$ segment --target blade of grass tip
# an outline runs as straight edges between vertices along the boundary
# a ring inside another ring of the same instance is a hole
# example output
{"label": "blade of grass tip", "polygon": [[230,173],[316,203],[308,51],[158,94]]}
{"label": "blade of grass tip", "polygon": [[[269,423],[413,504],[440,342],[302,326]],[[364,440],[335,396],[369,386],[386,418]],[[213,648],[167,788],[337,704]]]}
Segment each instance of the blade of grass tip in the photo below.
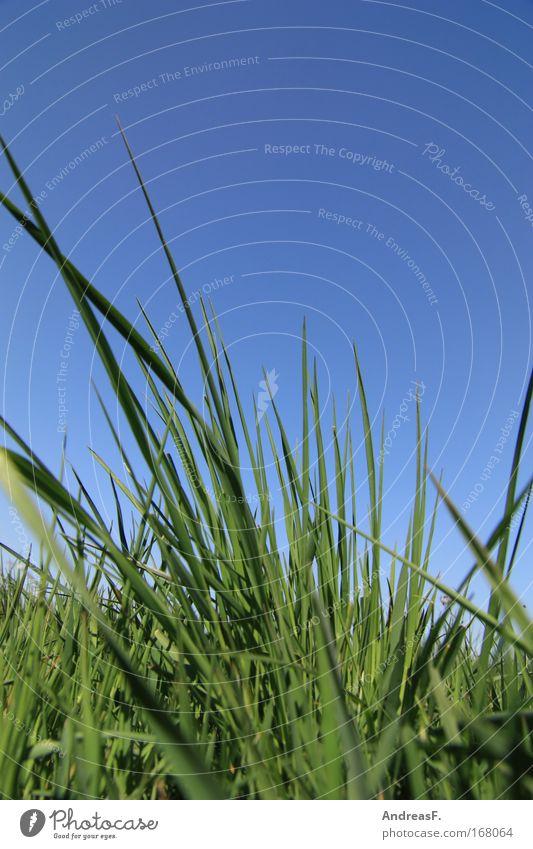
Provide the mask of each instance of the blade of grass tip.
{"label": "blade of grass tip", "polygon": [[92,387],[95,394],[109,430],[122,462],[123,469],[130,479],[133,479],[140,498],[143,490],[139,487],[138,482],[134,477],[132,472],[133,466],[129,457],[125,450],[123,443],[107,408],[104,400],[98,389],[93,382]]}
{"label": "blade of grass tip", "polygon": [[[350,482],[350,496],[351,518],[351,524],[356,526],[357,522],[356,482],[355,473],[354,453],[353,440],[351,432],[349,432],[349,460]],[[354,590],[358,583],[358,558],[357,535],[352,532],[352,586]]]}
{"label": "blade of grass tip", "polygon": [[[533,395],[533,371],[532,369],[522,410],[521,418],[513,458],[507,494],[505,512],[508,513],[514,502],[522,454],[523,444],[525,436],[528,418]],[[498,566],[502,573],[504,570],[505,562],[509,540],[510,531],[507,527],[501,539],[497,560]]]}
{"label": "blade of grass tip", "polygon": [[[213,331],[211,324],[203,298],[200,297],[199,302],[204,322],[204,326],[207,336],[215,371],[218,379],[219,394],[222,404],[225,418],[229,423],[235,444],[237,442],[237,438],[231,408],[229,402],[229,397],[222,369],[222,360],[219,348],[219,340],[217,335]],[[214,326],[216,332],[216,323]]]}
{"label": "blade of grass tip", "polygon": [[[380,539],[381,509],[380,498],[375,466],[375,457],[370,419],[365,389],[356,347],[354,343],[353,348],[363,424],[370,499],[370,523],[372,535],[375,539]],[[378,636],[380,628],[381,593],[380,576],[380,546],[372,545],[372,566],[371,570],[372,578],[370,596],[368,603],[368,623],[370,646],[370,669],[375,669],[378,659]]]}
{"label": "blade of grass tip", "polygon": [[[346,519],[346,479],[345,475],[347,467],[341,452],[337,423],[335,403],[333,401],[333,421],[332,438],[334,450],[336,494],[337,512]],[[346,602],[349,596],[349,573],[347,529],[341,524],[338,529],[337,544],[337,553],[340,578],[340,595]]]}
{"label": "blade of grass tip", "polygon": [[[364,428],[365,444],[370,496],[371,506],[371,524],[373,537],[379,538],[379,521],[374,454],[370,420],[365,390],[357,351],[354,344],[353,351],[356,365],[357,381],[360,397],[360,402]],[[376,552],[376,562],[379,569],[379,552]]]}
{"label": "blade of grass tip", "polygon": [[[416,487],[415,502],[413,520],[413,534],[411,558],[414,562],[421,563],[423,538],[425,523],[425,483],[424,466],[422,455],[422,444],[423,438],[421,425],[419,392],[417,385],[416,398],[416,427],[417,437],[416,460]],[[427,437],[424,457],[427,457]]]}
{"label": "blade of grass tip", "polygon": [[204,376],[217,412],[218,419],[226,440],[226,444],[234,463],[238,466],[238,455],[236,441],[227,421],[222,401],[219,395],[208,360],[193,313],[192,309],[172,254],[169,247],[137,163],[125,133],[117,116],[116,119],[119,130],[127,151],[160,241],[181,299],[193,337]]}
{"label": "blade of grass tip", "polygon": [[[280,436],[282,447],[283,455],[294,501],[294,519],[299,525],[299,514],[297,506],[298,501],[303,504],[303,495],[297,469],[290,446],[288,437],[285,429],[283,425],[282,419],[275,401],[271,395],[270,400],[271,409],[274,413]],[[267,373],[263,370],[265,382],[270,392]]]}
{"label": "blade of grass tip", "polygon": [[507,570],[507,577],[509,577],[511,573],[517,553],[529,505],[531,496],[532,486],[528,485],[524,508],[521,517],[518,530]]}
{"label": "blade of grass tip", "polygon": [[430,557],[436,524],[437,514],[440,501],[440,497],[438,491],[437,491],[433,508],[432,513],[430,527],[428,535],[426,547],[423,564],[425,569],[427,570],[429,566]]}
{"label": "blade of grass tip", "polygon": [[[382,519],[383,497],[384,471],[385,462],[379,463],[378,484],[378,527],[381,527]],[[382,421],[380,446],[381,444],[380,455],[383,458],[385,435],[385,414],[383,411]]]}
{"label": "blade of grass tip", "polygon": [[209,774],[194,744],[189,739],[185,739],[181,729],[174,725],[151,689],[144,683],[144,679],[133,666],[128,653],[116,637],[114,629],[97,605],[77,571],[70,566],[55,539],[48,533],[43,533],[43,520],[37,508],[27,493],[15,467],[11,464],[6,451],[0,451],[0,483],[6,488],[11,488],[27,525],[50,552],[54,561],[82,600],[85,608],[95,619],[103,639],[113,653],[134,695],[139,699],[150,722],[161,737],[162,753],[174,770],[172,778],[186,797],[196,799],[219,799],[225,797],[215,778]]}
{"label": "blade of grass tip", "polygon": [[118,496],[116,487],[113,478],[113,476],[110,472],[109,478],[113,493],[115,504],[119,537],[124,555],[128,553],[129,549],[125,528],[122,507]]}
{"label": "blade of grass tip", "polygon": [[249,428],[245,416],[237,386],[235,376],[232,365],[219,322],[214,310],[213,305],[210,300],[211,314],[222,349],[222,351],[232,386],[233,395],[237,408],[242,430],[244,434],[248,452],[254,475],[257,483],[258,489],[261,489],[260,475],[258,467],[258,461],[254,452]]}
{"label": "blade of grass tip", "polygon": [[100,526],[107,529],[105,521],[90,494],[83,483],[76,470],[72,467],[72,473],[79,486],[79,495],[78,500],[81,502],[83,496]]}
{"label": "blade of grass tip", "polygon": [[[330,506],[329,485],[328,472],[325,459],[324,441],[322,431],[320,401],[316,357],[313,363],[312,385],[311,394],[311,406],[315,436],[316,454],[316,462],[315,475],[318,474],[318,493],[322,504],[328,511]],[[319,568],[319,588],[326,606],[333,604],[335,600],[332,596],[333,589],[336,577],[333,565],[332,554],[335,544],[333,528],[329,518],[326,520],[321,516],[319,531],[321,538],[317,547],[317,564]]]}
{"label": "blade of grass tip", "polygon": [[309,510],[310,474],[310,464],[309,403],[309,386],[308,355],[307,334],[306,321],[304,317],[302,332],[302,352],[301,357],[302,379],[302,478],[301,496],[303,503],[302,528],[303,534],[306,537],[310,521]]}

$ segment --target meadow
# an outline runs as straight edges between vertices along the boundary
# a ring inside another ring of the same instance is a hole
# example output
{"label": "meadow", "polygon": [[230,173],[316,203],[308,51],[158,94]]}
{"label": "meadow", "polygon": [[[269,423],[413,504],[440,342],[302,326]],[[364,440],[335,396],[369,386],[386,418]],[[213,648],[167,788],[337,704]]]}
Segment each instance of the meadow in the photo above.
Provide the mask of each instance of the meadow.
{"label": "meadow", "polygon": [[[531,729],[533,725],[531,662],[533,631],[528,614],[511,585],[533,481],[522,474],[522,457],[533,385],[532,375],[521,414],[502,517],[488,538],[477,536],[427,466],[428,438],[417,401],[411,514],[398,547],[383,540],[384,435],[373,432],[359,353],[352,350],[358,388],[357,426],[322,425],[320,388],[302,327],[299,448],[286,430],[272,393],[264,416],[244,407],[216,317],[202,300],[192,307],[137,165],[125,141],[187,319],[203,381],[203,406],[198,409],[146,314],[143,334],[63,254],[7,146],[2,148],[31,217],[3,193],[1,204],[48,256],[62,278],[109,379],[139,460],[130,460],[109,407],[101,406],[122,462],[117,469],[96,453],[95,460],[108,476],[115,517],[111,527],[81,477],[68,488],[62,468],[56,475],[4,417],[0,467],[3,486],[28,532],[40,544],[23,553],[4,545],[0,610],[0,792],[3,798],[46,799],[527,799],[533,792]],[[471,555],[471,567],[457,588],[444,583],[432,569],[432,541],[441,510],[450,514]],[[104,319],[134,356],[151,403],[143,404],[102,325]],[[487,609],[475,605],[468,588],[480,574],[491,589]],[[364,475],[354,461],[356,446],[363,445]],[[242,469],[253,469],[253,492]]]}

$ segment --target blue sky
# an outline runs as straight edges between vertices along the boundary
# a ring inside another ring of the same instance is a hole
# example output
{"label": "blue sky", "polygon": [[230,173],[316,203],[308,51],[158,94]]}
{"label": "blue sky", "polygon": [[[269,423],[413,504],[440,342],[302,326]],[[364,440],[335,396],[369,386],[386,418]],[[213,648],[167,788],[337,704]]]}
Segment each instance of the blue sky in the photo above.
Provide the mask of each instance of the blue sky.
{"label": "blue sky", "polygon": [[[388,432],[401,408],[405,419],[395,431],[387,461],[385,512],[388,542],[402,541],[413,487],[414,415],[409,393],[414,381],[423,381],[422,413],[431,433],[430,462],[460,505],[471,523],[487,536],[500,516],[525,385],[531,366],[530,282],[533,269],[533,227],[526,204],[533,206],[531,136],[532,2],[430,0],[413,6],[390,2],[261,2],[257,0],[203,4],[162,2],[4,2],[0,2],[4,101],[0,125],[64,251],[130,318],[142,325],[136,300],[146,305],[156,329],[164,328],[178,300],[116,127],[115,113],[124,125],[199,316],[196,291],[208,292],[219,315],[245,398],[257,398],[263,367],[279,374],[277,400],[296,443],[300,417],[295,393],[304,315],[323,387],[324,421],[330,418],[332,393],[341,409],[356,390],[350,342],[357,341],[377,431],[384,410]],[[70,300],[51,264],[3,212],[0,238],[2,401],[4,413],[52,467],[58,467],[62,440],[58,388],[65,407],[69,458],[85,478],[99,486],[105,511],[107,492],[91,461],[87,446],[114,457],[90,381],[107,390],[84,329],[75,325]],[[451,584],[459,581],[471,559],[443,513],[434,564]],[[184,316],[178,313],[165,341],[189,390],[198,396],[199,388]],[[529,603],[529,534],[514,576],[517,587]],[[0,531],[11,544],[21,541],[4,500],[0,504]],[[0,183],[22,204],[4,162],[0,164]],[[66,341],[70,357],[58,383]]]}

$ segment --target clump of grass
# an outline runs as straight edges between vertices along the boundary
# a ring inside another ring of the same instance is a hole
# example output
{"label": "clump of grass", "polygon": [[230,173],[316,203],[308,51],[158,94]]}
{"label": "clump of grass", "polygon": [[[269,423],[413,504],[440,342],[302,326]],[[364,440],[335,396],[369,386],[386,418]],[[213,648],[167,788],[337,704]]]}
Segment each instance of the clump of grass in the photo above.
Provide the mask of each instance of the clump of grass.
{"label": "clump of grass", "polygon": [[[7,798],[238,798],[343,799],[530,798],[532,791],[532,624],[508,581],[518,545],[510,549],[510,521],[532,483],[517,487],[533,382],[528,387],[510,478],[504,516],[486,542],[474,535],[436,480],[433,506],[428,506],[427,434],[423,434],[418,410],[412,510],[401,550],[388,547],[382,539],[383,464],[378,463],[360,364],[354,349],[368,487],[368,510],[356,503],[357,475],[352,427],[323,432],[318,384],[303,329],[300,451],[294,451],[273,398],[269,415],[250,426],[216,319],[201,303],[205,344],[134,157],[129,153],[190,325],[204,384],[204,413],[196,408],[164,348],[153,345],[149,317],[145,336],[64,256],[6,145],[2,146],[33,221],[2,193],[0,201],[56,263],[110,379],[140,459],[132,464],[103,404],[104,413],[124,465],[122,474],[94,455],[109,477],[116,517],[109,528],[81,479],[74,493],[2,418],[7,444],[0,461],[3,483],[34,536],[42,541],[39,554],[22,558],[5,546],[8,556],[20,562],[16,577],[4,573],[0,606],[0,672],[4,708],[0,724],[0,792]],[[431,572],[431,547],[439,503],[444,501],[471,550],[473,566],[458,589],[446,585]],[[153,405],[145,410],[116,357],[97,314],[109,322],[135,354]],[[281,495],[287,555],[282,553],[267,466],[272,461]],[[477,607],[468,596],[469,583],[479,571],[493,587],[487,611]],[[242,469],[245,463],[253,469],[254,499],[246,491]],[[333,469],[325,459],[326,437],[333,442]],[[126,507],[133,515],[131,527],[125,521]]]}

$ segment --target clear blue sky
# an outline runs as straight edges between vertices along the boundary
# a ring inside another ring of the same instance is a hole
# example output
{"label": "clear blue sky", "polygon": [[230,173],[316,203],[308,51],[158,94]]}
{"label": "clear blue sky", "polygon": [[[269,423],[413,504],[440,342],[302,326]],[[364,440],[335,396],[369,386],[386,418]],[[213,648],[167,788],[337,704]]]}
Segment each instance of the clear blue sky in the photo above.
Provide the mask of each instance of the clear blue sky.
{"label": "clear blue sky", "polygon": [[[243,0],[218,3],[118,0],[32,3],[1,0],[3,104],[0,125],[62,247],[131,319],[140,322],[137,299],[146,305],[155,326],[162,329],[178,301],[116,128],[115,112],[124,124],[199,316],[195,292],[204,286],[214,300],[246,399],[258,395],[263,366],[279,374],[277,399],[295,443],[300,419],[295,393],[303,316],[318,359],[326,422],[334,392],[341,410],[355,387],[350,343],[357,340],[377,432],[384,409],[388,430],[415,380],[424,382],[423,416],[431,431],[430,461],[460,506],[478,489],[465,514],[486,537],[500,516],[518,422],[505,423],[520,408],[531,362],[530,283],[533,271],[533,226],[526,203],[533,209],[532,115],[533,3],[528,0],[426,0],[411,6],[392,2]],[[58,430],[58,389],[63,390],[69,459],[100,492],[104,511],[108,492],[91,464],[87,446],[114,457],[89,381],[107,387],[84,329],[69,325],[73,305],[49,262],[4,212],[0,216],[2,402],[3,412],[53,468],[59,465],[62,435]],[[414,406],[410,403],[387,456],[386,537],[391,544],[403,539],[413,486]],[[471,561],[443,513],[433,567],[457,584]],[[166,341],[189,389],[199,393],[184,316],[179,313]],[[516,586],[530,603],[530,532],[516,570]],[[18,539],[5,500],[0,502],[0,531],[14,545]],[[70,344],[68,365],[58,383],[65,340]],[[1,188],[12,185],[6,164],[0,163]]]}

